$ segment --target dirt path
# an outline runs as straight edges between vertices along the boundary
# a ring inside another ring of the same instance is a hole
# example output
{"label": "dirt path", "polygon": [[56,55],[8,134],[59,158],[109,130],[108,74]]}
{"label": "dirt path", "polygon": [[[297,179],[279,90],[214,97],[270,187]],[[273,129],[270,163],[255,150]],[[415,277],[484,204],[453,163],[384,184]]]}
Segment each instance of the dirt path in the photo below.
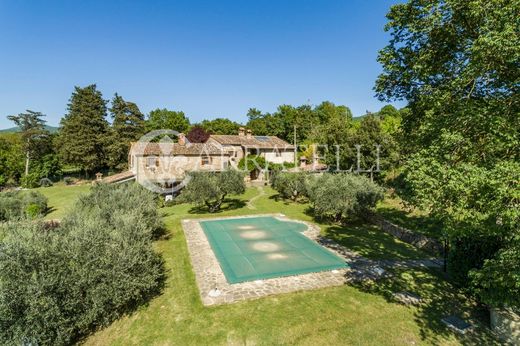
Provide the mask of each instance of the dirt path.
{"label": "dirt path", "polygon": [[258,209],[254,206],[254,201],[261,197],[265,195],[265,192],[263,187],[259,186],[257,187],[258,193],[258,194],[249,200],[246,205],[248,209],[254,210]]}

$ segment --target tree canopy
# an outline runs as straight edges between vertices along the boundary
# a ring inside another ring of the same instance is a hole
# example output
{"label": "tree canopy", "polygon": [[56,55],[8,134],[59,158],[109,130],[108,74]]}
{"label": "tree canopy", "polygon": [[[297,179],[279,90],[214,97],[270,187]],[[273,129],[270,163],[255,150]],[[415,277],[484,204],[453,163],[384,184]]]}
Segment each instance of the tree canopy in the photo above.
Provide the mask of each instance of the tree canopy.
{"label": "tree canopy", "polygon": [[[471,284],[484,302],[496,305],[519,303],[513,297],[518,294],[520,280],[511,275],[508,263],[519,255],[517,238],[520,233],[518,214],[520,187],[518,183],[520,131],[520,43],[518,14],[520,10],[520,2],[507,0],[488,1],[444,0],[425,1],[410,0],[405,3],[393,6],[388,14],[387,30],[391,36],[390,43],[380,51],[379,58],[384,70],[376,82],[375,89],[380,100],[405,100],[409,102],[406,112],[402,112],[401,144],[407,157],[400,180],[400,193],[408,202],[429,210],[443,222],[445,235],[454,245],[452,252],[465,259],[465,265],[457,268],[459,276],[473,279]],[[480,244],[476,239],[484,239]]]}
{"label": "tree canopy", "polygon": [[438,0],[433,1],[412,0],[393,6],[388,14],[386,30],[390,32],[391,38],[389,45],[382,49],[378,59],[384,70],[376,81],[376,92],[381,100],[406,99],[409,103],[410,112],[403,119],[403,126],[406,131],[408,144],[416,148],[433,146],[440,147],[444,153],[449,153],[451,161],[469,160],[481,164],[491,164],[501,159],[520,160],[520,123],[517,118],[520,111],[520,41],[518,16],[520,5],[519,1],[501,0],[494,1]]}
{"label": "tree canopy", "polygon": [[106,119],[107,106],[106,105],[107,101],[103,99],[101,92],[97,90],[96,84],[93,84],[83,88],[76,86],[69,102],[67,114],[62,118],[61,123],[58,140],[59,153],[65,163],[77,166],[86,172],[92,172],[102,167],[106,164],[106,152],[107,136],[109,129],[109,125]]}
{"label": "tree canopy", "polygon": [[8,116],[7,118],[15,123],[20,128],[23,147],[24,152],[25,150],[25,175],[29,175],[30,160],[31,158],[37,150],[37,141],[43,137],[47,136],[49,134],[45,127],[45,120],[42,119],[45,115],[40,112],[35,112],[27,109],[26,113],[22,113],[15,115]]}
{"label": "tree canopy", "polygon": [[214,212],[219,211],[227,195],[234,194],[243,194],[245,190],[244,175],[237,170],[229,169],[218,173],[212,172],[194,172],[190,173],[191,178],[188,184],[182,191],[180,197],[182,201],[195,204],[201,206],[206,206],[210,212]]}
{"label": "tree canopy", "polygon": [[231,120],[224,118],[218,118],[210,120],[204,120],[199,124],[204,130],[211,134],[224,135],[236,135],[241,125]]}
{"label": "tree canopy", "polygon": [[210,134],[206,131],[200,126],[196,125],[191,128],[186,136],[190,143],[205,143],[209,138]]}
{"label": "tree canopy", "polygon": [[145,125],[144,116],[135,103],[124,100],[121,96],[116,93],[111,103],[110,114],[113,121],[111,127],[109,143],[107,148],[108,154],[108,166],[118,169],[126,167],[129,148],[131,142],[136,141],[145,133]]}
{"label": "tree canopy", "polygon": [[169,110],[165,108],[161,109],[157,108],[149,113],[148,118],[146,122],[146,131],[167,129],[176,131],[180,133],[186,133],[190,125],[190,121],[183,112],[179,111],[175,111]]}

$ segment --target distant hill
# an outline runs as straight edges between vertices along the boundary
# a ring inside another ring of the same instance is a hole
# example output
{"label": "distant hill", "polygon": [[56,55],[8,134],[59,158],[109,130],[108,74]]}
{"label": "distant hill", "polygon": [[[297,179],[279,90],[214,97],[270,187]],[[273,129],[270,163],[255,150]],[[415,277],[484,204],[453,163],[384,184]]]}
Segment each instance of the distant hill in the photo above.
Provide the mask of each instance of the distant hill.
{"label": "distant hill", "polygon": [[[11,127],[13,128],[4,129],[0,130],[0,133],[15,133],[20,131],[18,127]],[[45,129],[51,133],[54,133],[58,131],[58,127],[51,126],[47,125],[45,125]]]}
{"label": "distant hill", "polygon": [[[370,114],[365,114],[358,116],[354,116],[353,118],[353,122],[356,123],[360,123],[363,119],[369,115]],[[377,115],[377,113],[370,113],[373,115]]]}

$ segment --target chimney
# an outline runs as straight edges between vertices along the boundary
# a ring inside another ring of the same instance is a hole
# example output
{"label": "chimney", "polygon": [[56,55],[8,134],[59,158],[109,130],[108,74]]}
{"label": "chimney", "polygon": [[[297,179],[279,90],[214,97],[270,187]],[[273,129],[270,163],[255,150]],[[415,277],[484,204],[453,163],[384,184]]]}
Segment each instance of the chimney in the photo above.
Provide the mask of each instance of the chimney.
{"label": "chimney", "polygon": [[300,167],[303,168],[307,165],[307,158],[305,156],[301,156],[300,159]]}
{"label": "chimney", "polygon": [[186,138],[184,133],[179,133],[178,136],[178,144],[184,146],[186,143]]}
{"label": "chimney", "polygon": [[253,138],[252,137],[252,131],[249,129],[248,128],[246,138],[249,139]]}
{"label": "chimney", "polygon": [[243,136],[245,135],[245,131],[244,127],[240,127],[238,133],[239,136]]}

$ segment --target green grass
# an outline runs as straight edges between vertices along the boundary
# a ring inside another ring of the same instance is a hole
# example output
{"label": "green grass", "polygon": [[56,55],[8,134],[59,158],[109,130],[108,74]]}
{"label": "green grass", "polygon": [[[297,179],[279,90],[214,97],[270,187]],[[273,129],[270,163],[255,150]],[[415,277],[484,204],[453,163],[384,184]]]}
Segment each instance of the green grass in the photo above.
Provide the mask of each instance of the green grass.
{"label": "green grass", "polygon": [[426,212],[414,208],[407,210],[403,205],[401,200],[397,197],[389,197],[387,196],[384,201],[380,202],[377,207],[377,212],[387,220],[395,224],[400,226],[436,239],[442,239],[442,227],[440,221],[432,217]]}
{"label": "green grass", "polygon": [[[256,300],[214,307],[202,306],[191,265],[180,219],[270,213],[282,213],[291,218],[312,221],[307,205],[290,203],[275,199],[274,191],[266,187],[266,194],[254,201],[254,211],[246,207],[246,201],[259,193],[256,189],[248,189],[245,195],[229,199],[220,213],[210,214],[189,205],[183,204],[161,209],[161,213],[169,233],[167,238],[156,242],[156,248],[165,260],[168,278],[163,293],[133,313],[118,320],[85,340],[86,345],[234,345],[257,344],[261,345],[284,344],[320,345],[328,344],[385,345],[455,345],[476,341],[467,337],[460,338],[439,324],[438,317],[445,313],[475,314],[473,304],[433,272],[412,273],[413,280],[398,280],[396,289],[420,287],[424,296],[436,297],[435,313],[428,313],[427,308],[408,308],[389,300],[386,294],[392,281],[386,282],[377,287],[362,287],[346,286],[278,295]],[[410,246],[406,245],[371,227],[360,225],[344,227],[322,224],[323,232],[366,256],[374,258],[417,258],[425,256]],[[74,193],[66,192],[71,200],[66,203],[65,188],[52,187],[45,190],[51,205],[67,207],[75,197]],[[485,344],[490,344],[482,332],[474,336]],[[444,298],[446,302],[461,301],[458,305],[448,303],[440,305]],[[63,215],[58,208],[54,215]],[[406,272],[398,275],[408,279]]]}
{"label": "green grass", "polygon": [[72,206],[79,195],[89,192],[90,184],[80,185],[73,185],[69,186],[62,183],[58,183],[51,187],[45,187],[34,189],[45,195],[49,200],[48,204],[49,212],[45,217],[45,219],[61,219]]}

